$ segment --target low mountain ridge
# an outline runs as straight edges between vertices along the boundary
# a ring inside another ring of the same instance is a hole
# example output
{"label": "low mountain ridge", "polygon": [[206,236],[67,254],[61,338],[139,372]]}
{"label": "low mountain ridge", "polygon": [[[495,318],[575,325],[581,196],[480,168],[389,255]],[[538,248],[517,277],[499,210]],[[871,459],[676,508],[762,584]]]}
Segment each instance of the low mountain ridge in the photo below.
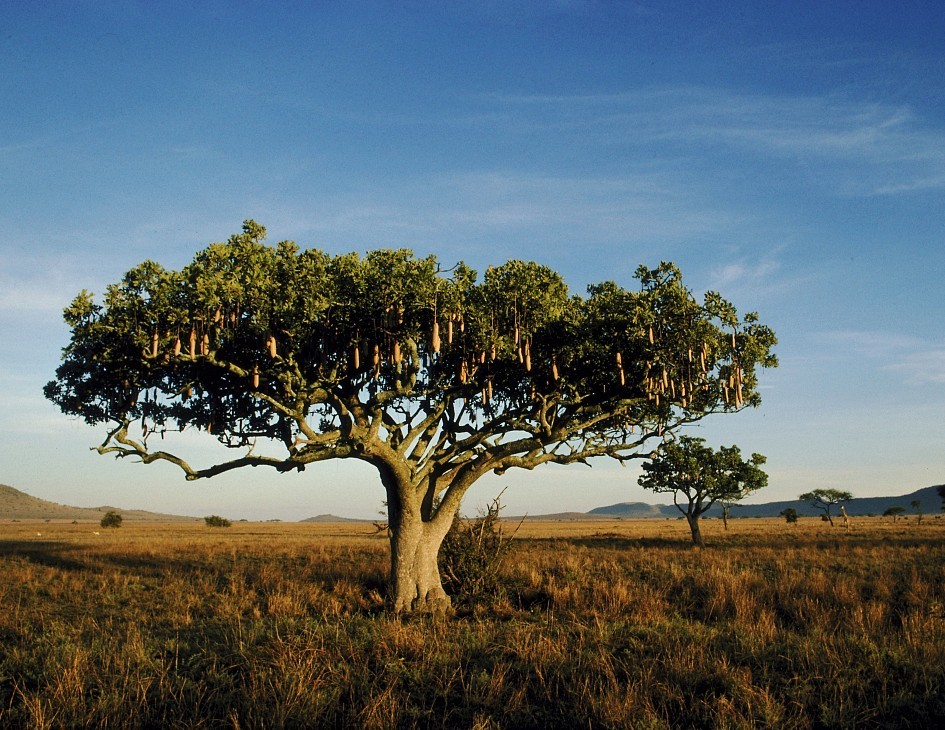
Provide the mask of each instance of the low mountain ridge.
{"label": "low mountain ridge", "polygon": [[34,497],[7,485],[0,484],[0,520],[84,520],[99,521],[109,511],[119,512],[125,520],[136,521],[158,521],[163,522],[192,521],[198,518],[186,516],[155,513],[142,510],[126,510],[109,506],[86,508],[64,505]]}
{"label": "low mountain ridge", "polygon": [[[847,515],[853,516],[882,515],[888,508],[896,506],[904,508],[907,514],[917,513],[911,502],[919,502],[918,510],[925,514],[939,514],[942,510],[942,501],[937,492],[938,486],[930,486],[902,496],[855,497],[845,504]],[[626,502],[591,509],[587,514],[604,518],[609,517],[632,518],[658,517],[671,518],[679,517],[683,514],[672,504],[655,505],[637,502]],[[824,513],[807,502],[799,500],[786,500],[759,504],[734,504],[730,510],[729,517],[777,517],[784,509],[794,508],[799,516],[818,516]],[[722,513],[720,505],[715,505],[703,516],[708,517],[720,517]],[[839,507],[833,507],[831,514],[840,515]]]}

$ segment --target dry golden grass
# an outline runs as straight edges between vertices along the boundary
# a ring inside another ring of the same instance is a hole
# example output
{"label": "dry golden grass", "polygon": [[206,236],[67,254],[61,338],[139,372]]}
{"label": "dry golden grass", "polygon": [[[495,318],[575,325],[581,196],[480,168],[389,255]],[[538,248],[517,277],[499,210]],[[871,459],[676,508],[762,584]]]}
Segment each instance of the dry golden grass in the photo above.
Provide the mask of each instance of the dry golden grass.
{"label": "dry golden grass", "polygon": [[0,727],[802,727],[929,727],[945,710],[945,523],[861,518],[847,531],[808,518],[793,526],[776,520],[733,520],[727,533],[715,519],[704,525],[709,549],[693,551],[684,521],[525,522],[503,572],[501,594],[477,603],[459,602],[452,618],[395,620],[383,611],[388,544],[369,524],[236,523],[231,528],[209,528],[202,524],[129,524],[107,531],[94,524],[4,523],[0,542]]}

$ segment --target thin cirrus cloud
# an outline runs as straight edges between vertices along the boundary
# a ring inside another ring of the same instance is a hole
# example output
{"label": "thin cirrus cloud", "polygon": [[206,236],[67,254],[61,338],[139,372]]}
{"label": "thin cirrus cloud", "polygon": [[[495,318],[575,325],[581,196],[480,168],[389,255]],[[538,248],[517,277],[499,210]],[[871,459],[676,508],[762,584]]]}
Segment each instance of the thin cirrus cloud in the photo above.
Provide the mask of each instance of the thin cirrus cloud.
{"label": "thin cirrus cloud", "polygon": [[618,243],[687,238],[694,235],[730,230],[741,221],[736,213],[720,210],[694,198],[684,187],[666,176],[630,173],[618,177],[566,176],[498,170],[487,172],[458,173],[416,178],[393,189],[360,190],[356,196],[335,196],[314,205],[305,200],[299,207],[275,204],[276,217],[290,223],[294,230],[309,231],[359,243],[409,236],[416,242],[443,244],[455,239],[458,230],[465,238],[485,236],[521,242],[521,237],[543,240],[543,245],[581,242]]}
{"label": "thin cirrus cloud", "polygon": [[509,123],[521,123],[520,111],[529,112],[528,123],[560,133],[570,131],[592,136],[598,142],[628,145],[658,143],[666,155],[673,145],[678,151],[702,152],[712,142],[770,158],[791,158],[810,163],[810,175],[846,195],[884,195],[945,186],[945,126],[921,119],[911,107],[825,96],[754,95],[710,88],[668,88],[624,93],[596,95],[503,97],[509,113]]}
{"label": "thin cirrus cloud", "polygon": [[945,348],[917,337],[881,331],[834,331],[822,333],[819,339],[833,343],[838,349],[876,362],[882,371],[899,375],[908,384],[914,386],[945,383]]}

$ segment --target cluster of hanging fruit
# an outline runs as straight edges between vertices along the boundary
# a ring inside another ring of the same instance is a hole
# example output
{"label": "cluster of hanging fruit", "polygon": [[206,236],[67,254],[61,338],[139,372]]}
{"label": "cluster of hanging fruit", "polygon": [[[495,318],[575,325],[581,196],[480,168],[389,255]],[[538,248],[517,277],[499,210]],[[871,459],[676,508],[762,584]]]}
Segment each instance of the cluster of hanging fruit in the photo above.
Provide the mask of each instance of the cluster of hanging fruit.
{"label": "cluster of hanging fruit", "polygon": [[[708,342],[704,341],[698,347],[687,349],[681,366],[668,366],[664,363],[648,361],[644,363],[645,378],[643,384],[647,399],[657,406],[663,401],[678,402],[682,408],[687,408],[693,401],[698,391],[710,391],[709,371],[711,350]],[[732,352],[732,364],[721,369],[720,382],[725,403],[740,408],[744,403],[744,373],[736,358],[736,336],[733,332],[731,336]],[[621,354],[617,352],[617,366],[621,385],[626,384]],[[651,325],[648,334],[649,343],[654,346],[658,339]]]}
{"label": "cluster of hanging fruit", "polygon": [[[710,345],[707,341],[682,355],[682,362],[672,365],[659,361],[659,355],[644,364],[643,388],[648,400],[658,406],[666,400],[688,408],[698,390],[709,390]],[[404,310],[401,305],[390,305],[373,325],[375,336],[362,338],[357,330],[346,364],[350,373],[370,372],[372,379],[379,379],[383,362],[388,362],[398,368],[405,359],[400,339],[395,334],[403,328]],[[160,358],[162,341],[171,345],[163,357],[167,361],[185,354],[192,359],[210,354],[211,344],[219,331],[235,327],[240,318],[237,306],[228,306],[225,310],[219,306],[212,314],[195,317],[188,331],[174,333],[165,330],[162,337],[157,328],[153,330],[150,350],[143,353],[152,360]],[[457,362],[456,378],[463,385],[481,382],[482,403],[487,405],[493,400],[493,377],[491,364],[497,359],[497,336],[488,347],[472,348],[463,340],[464,355]],[[433,359],[466,332],[466,322],[460,313],[436,314],[436,306],[430,329],[427,352]],[[515,358],[527,374],[533,371],[532,339],[525,331],[525,316],[515,308],[508,313],[509,338]],[[741,407],[744,403],[744,373],[736,358],[736,336],[732,333],[732,363],[720,371],[721,394],[726,404]],[[621,387],[626,387],[628,376],[622,352],[615,353],[615,374]],[[263,353],[275,361],[279,356],[279,342],[271,332],[264,341]],[[556,357],[552,355],[547,367],[551,382],[559,382],[561,375]],[[253,391],[260,387],[260,367],[255,363],[248,373]],[[647,334],[651,347],[657,345],[661,328],[650,325]],[[500,329],[493,314],[492,327],[494,332]],[[182,394],[185,400],[189,394],[186,389]]]}
{"label": "cluster of hanging fruit", "polygon": [[185,352],[191,358],[210,354],[211,346],[211,336],[221,329],[235,328],[238,318],[236,307],[230,307],[226,313],[219,306],[212,314],[194,317],[189,331],[178,327],[176,331],[166,330],[162,333],[155,327],[152,332],[151,349],[145,352],[145,357],[154,360],[161,356],[161,342],[170,344],[169,352],[164,354],[164,360],[168,361],[171,357],[176,358]]}

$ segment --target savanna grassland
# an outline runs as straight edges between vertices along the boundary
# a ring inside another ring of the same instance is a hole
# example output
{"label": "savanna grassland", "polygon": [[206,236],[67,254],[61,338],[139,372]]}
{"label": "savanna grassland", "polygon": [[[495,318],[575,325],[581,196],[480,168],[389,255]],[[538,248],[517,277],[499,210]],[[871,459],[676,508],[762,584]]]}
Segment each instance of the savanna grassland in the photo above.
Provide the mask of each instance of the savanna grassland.
{"label": "savanna grassland", "polygon": [[727,533],[715,519],[704,524],[709,549],[693,551],[684,521],[524,523],[502,569],[497,593],[457,602],[452,617],[395,619],[383,610],[388,554],[386,540],[364,524],[235,524],[231,527],[127,523],[107,531],[95,524],[11,523],[0,524],[0,727],[432,727],[457,728],[601,727],[928,727],[945,713],[945,520],[858,518],[849,531],[803,517],[796,526],[773,520],[732,520]]}

